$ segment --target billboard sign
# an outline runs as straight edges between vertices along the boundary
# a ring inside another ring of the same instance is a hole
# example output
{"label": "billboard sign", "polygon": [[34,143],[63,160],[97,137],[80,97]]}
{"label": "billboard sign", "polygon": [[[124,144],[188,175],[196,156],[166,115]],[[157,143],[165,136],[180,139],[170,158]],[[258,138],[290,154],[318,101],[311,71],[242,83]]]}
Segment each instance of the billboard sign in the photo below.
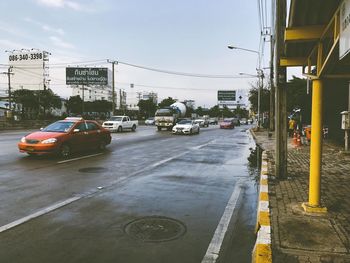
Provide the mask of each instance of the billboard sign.
{"label": "billboard sign", "polygon": [[85,68],[77,67],[69,67],[67,68],[66,69],[66,84],[69,85],[107,85],[108,83],[108,68],[91,68],[83,67]]}
{"label": "billboard sign", "polygon": [[236,101],[236,90],[219,90],[218,93],[218,101],[221,102],[231,102]]}
{"label": "billboard sign", "polygon": [[339,58],[341,59],[347,55],[349,53],[350,49],[350,0],[344,0],[341,5],[340,12],[340,29],[339,50]]}
{"label": "billboard sign", "polygon": [[9,64],[12,68],[11,85],[14,90],[21,89],[40,90],[44,89],[45,81],[46,77],[45,65],[45,61],[48,61],[48,56],[44,52],[38,51],[26,51],[22,51],[14,52],[9,55]]}

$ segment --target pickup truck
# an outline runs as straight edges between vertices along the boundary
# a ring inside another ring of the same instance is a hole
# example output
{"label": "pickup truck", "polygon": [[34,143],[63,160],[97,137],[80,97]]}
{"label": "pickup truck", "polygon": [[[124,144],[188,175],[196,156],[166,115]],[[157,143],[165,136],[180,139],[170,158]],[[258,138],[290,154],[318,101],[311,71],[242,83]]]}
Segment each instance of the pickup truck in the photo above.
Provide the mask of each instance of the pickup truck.
{"label": "pickup truck", "polygon": [[103,128],[107,129],[111,132],[121,132],[128,129],[132,131],[135,131],[138,125],[138,121],[131,121],[129,117],[127,116],[111,116],[109,120],[104,122],[102,125]]}

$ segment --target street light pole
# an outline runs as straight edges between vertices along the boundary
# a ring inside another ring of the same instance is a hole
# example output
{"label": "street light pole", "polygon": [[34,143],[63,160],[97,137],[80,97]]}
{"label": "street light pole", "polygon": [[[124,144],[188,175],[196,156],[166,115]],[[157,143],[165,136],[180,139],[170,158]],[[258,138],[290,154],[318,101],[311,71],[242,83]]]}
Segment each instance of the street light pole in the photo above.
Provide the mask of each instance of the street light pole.
{"label": "street light pole", "polygon": [[261,92],[263,81],[263,73],[261,67],[261,63],[260,52],[253,50],[234,46],[232,45],[228,45],[228,48],[231,49],[243,50],[244,51],[255,53],[258,55],[258,68],[255,70],[257,70],[258,84],[258,114],[257,127],[259,130],[260,126],[260,119],[261,101]]}

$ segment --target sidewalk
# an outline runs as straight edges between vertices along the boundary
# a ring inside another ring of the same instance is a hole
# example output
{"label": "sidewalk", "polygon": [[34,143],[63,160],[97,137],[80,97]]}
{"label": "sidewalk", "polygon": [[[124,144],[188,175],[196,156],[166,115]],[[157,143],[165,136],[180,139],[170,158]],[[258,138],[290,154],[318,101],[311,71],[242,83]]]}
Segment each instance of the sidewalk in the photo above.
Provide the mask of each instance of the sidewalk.
{"label": "sidewalk", "polygon": [[322,205],[327,207],[328,213],[324,215],[307,215],[302,208],[300,203],[308,201],[309,169],[310,146],[293,147],[290,138],[288,145],[288,178],[281,180],[276,178],[274,168],[275,148],[274,150],[275,140],[273,135],[270,139],[266,131],[252,132],[257,142],[268,154],[268,188],[270,204],[271,224],[271,241],[273,261],[278,263],[301,262],[323,262],[332,262],[341,263],[350,262],[350,157],[340,153],[340,148],[325,142],[323,148],[321,193]]}

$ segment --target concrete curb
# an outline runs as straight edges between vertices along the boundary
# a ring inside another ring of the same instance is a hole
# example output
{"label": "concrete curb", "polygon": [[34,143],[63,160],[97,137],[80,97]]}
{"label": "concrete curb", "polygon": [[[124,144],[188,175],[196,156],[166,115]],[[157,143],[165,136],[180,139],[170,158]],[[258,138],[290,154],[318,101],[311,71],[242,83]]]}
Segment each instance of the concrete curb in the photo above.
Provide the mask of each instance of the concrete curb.
{"label": "concrete curb", "polygon": [[259,199],[257,214],[257,221],[256,225],[257,237],[255,245],[253,250],[252,263],[267,263],[272,262],[271,236],[271,232],[270,211],[269,206],[268,183],[268,158],[265,150],[262,154],[262,163],[260,176]]}

